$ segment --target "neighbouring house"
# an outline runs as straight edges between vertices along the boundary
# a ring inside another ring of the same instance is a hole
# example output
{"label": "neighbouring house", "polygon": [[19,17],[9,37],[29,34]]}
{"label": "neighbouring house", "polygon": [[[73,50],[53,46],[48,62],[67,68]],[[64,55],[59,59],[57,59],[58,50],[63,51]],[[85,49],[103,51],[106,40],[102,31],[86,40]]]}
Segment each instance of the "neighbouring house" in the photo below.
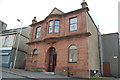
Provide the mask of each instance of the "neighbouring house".
{"label": "neighbouring house", "polygon": [[[19,33],[21,29],[21,28],[6,30],[5,30],[1,32],[0,33],[0,56],[2,56],[2,61],[1,63],[2,67],[12,68],[15,61],[15,68],[24,68],[25,64],[26,57],[27,53],[27,44],[26,44],[29,40],[30,27],[23,27],[22,30],[22,32],[19,37]],[[15,54],[16,56],[16,62],[15,59]],[[19,46],[18,44],[18,40],[19,42]],[[17,47],[18,46],[18,50],[17,48],[16,50]]]}
{"label": "neighbouring house", "polygon": [[[0,32],[3,32],[1,31],[6,30],[7,24],[3,22],[0,20]],[[0,55],[0,65],[1,67],[2,58]],[[1,44],[0,47],[2,47]],[[0,43],[2,43],[1,41]],[[0,52],[1,54],[1,50]]]}
{"label": "neighbouring house", "polygon": [[0,32],[4,30],[6,30],[7,24],[3,22],[0,20]]}
{"label": "neighbouring house", "polygon": [[105,34],[101,35],[100,39],[101,51],[101,70],[102,76],[107,76],[120,77],[120,55],[119,50],[120,52],[119,38],[119,34],[117,33],[112,33],[110,34]]}
{"label": "neighbouring house", "polygon": [[52,11],[44,20],[37,22],[36,17],[32,20],[31,28],[30,41],[26,44],[28,44],[28,52],[26,64],[25,70],[32,70],[43,71],[60,74],[71,76],[80,77],[89,77],[94,75],[98,73],[100,73],[100,61],[99,42],[98,35],[99,37],[100,33],[98,29],[88,11],[89,11],[89,8],[87,7],[87,3],[83,1],[81,4],[82,6],[82,8],[66,13],[65,13],[55,7]]}

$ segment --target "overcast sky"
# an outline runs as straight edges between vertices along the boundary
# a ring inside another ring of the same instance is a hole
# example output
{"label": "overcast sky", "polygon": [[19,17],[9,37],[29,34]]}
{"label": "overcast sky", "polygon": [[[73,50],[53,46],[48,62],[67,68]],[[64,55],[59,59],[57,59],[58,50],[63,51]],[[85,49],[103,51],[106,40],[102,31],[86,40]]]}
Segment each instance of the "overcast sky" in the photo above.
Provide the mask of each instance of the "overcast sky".
{"label": "overcast sky", "polygon": [[[0,0],[0,20],[8,24],[7,29],[17,28],[20,27],[20,23],[16,20],[19,19],[23,22],[23,26],[25,27],[29,26],[32,22],[33,17],[35,16],[37,17],[37,21],[41,21],[42,20],[47,16],[48,16],[51,11],[56,7],[65,13],[68,12],[76,10],[80,8],[81,8],[81,6],[82,0]],[[99,29],[102,34],[118,32],[118,4],[119,0],[86,0],[87,3],[90,10],[89,12],[97,26],[99,25]]]}

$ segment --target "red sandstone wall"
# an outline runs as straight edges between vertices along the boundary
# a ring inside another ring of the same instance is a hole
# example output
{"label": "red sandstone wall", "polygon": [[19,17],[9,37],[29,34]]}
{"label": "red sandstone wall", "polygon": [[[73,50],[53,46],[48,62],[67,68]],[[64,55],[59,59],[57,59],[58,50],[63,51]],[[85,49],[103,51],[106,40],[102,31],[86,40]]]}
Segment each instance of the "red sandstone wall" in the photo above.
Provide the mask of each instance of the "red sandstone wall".
{"label": "red sandstone wall", "polygon": [[[46,38],[53,37],[57,37],[69,35],[78,33],[82,33],[87,32],[86,21],[86,14],[85,13],[87,12],[76,11],[65,15],[60,18],[58,17],[48,18],[43,21],[45,22],[38,23],[32,26],[32,30],[31,33],[32,31],[31,37],[31,41],[35,41],[42,40]],[[60,32],[58,33],[48,33],[48,24],[50,20],[60,20]],[[73,17],[77,17],[78,21],[77,22],[78,26],[76,27],[78,28],[77,31],[71,32],[69,30],[69,19]],[[35,40],[36,28],[40,26],[41,26],[42,27],[41,36],[40,38],[36,39]]]}
{"label": "red sandstone wall", "polygon": [[[74,76],[88,76],[88,52],[87,43],[88,37],[86,37],[82,36],[84,37],[79,37],[69,38],[57,40],[59,41],[53,44],[48,44],[44,42],[38,43],[37,43],[30,45],[29,50],[30,52],[31,50],[30,54],[32,54],[34,49],[38,49],[39,52],[38,55],[33,55],[31,59],[32,59],[32,62],[29,64],[32,64],[28,67],[32,67],[31,68],[36,66],[37,67],[46,67],[46,61],[45,63],[47,53],[50,47],[54,47],[56,49],[57,57],[57,64],[55,70],[56,73],[67,75],[68,71],[67,73],[68,66],[70,69],[70,74]],[[70,45],[71,45],[74,44],[77,46],[78,52],[78,62],[76,63],[68,63],[68,49]],[[35,62],[36,60],[37,64]]]}
{"label": "red sandstone wall", "polygon": [[[49,44],[45,42],[38,42],[30,44],[29,45],[29,53],[28,58],[26,62],[26,69],[32,69],[34,67],[42,67],[46,68],[47,66],[47,60],[48,49],[52,47],[54,47],[56,49],[57,57],[57,62],[55,70],[56,73],[67,75],[68,73],[68,67],[69,69],[69,74],[74,76],[81,77],[88,77],[89,73],[88,72],[88,37],[82,36],[81,37],[79,36],[80,37],[64,38],[60,39],[53,44],[51,43]],[[60,18],[56,17],[52,18],[46,18],[44,22],[36,24],[32,26],[31,37],[31,38],[30,42],[35,41],[43,40],[43,39],[51,37],[57,37],[69,35],[78,33],[82,33],[87,32],[86,23],[86,12],[82,12],[78,10],[78,11],[73,12],[68,14],[66,14]],[[74,44],[77,46],[78,52],[78,62],[76,63],[68,63],[68,49],[70,45],[71,45]],[[51,20],[56,20],[54,19],[60,20],[60,31],[61,32],[57,33],[48,34],[48,22]],[[78,26],[78,30],[74,32],[69,32],[69,19],[73,17],[77,17],[78,21],[77,21]],[[40,38],[36,39],[35,38],[36,28],[38,27],[40,26],[42,27],[41,36]],[[38,49],[39,52],[38,55],[33,55],[33,51],[34,49]]]}

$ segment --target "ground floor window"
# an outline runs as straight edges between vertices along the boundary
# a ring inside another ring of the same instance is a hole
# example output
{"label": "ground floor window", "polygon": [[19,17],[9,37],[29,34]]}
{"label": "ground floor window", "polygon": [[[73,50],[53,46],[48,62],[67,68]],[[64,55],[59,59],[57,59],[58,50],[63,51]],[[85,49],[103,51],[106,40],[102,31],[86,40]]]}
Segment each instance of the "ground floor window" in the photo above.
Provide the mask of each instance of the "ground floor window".
{"label": "ground floor window", "polygon": [[9,55],[4,55],[6,56],[2,56],[2,63],[7,63],[8,65],[10,57]]}
{"label": "ground floor window", "polygon": [[76,45],[71,45],[69,48],[69,62],[77,62],[77,49]]}

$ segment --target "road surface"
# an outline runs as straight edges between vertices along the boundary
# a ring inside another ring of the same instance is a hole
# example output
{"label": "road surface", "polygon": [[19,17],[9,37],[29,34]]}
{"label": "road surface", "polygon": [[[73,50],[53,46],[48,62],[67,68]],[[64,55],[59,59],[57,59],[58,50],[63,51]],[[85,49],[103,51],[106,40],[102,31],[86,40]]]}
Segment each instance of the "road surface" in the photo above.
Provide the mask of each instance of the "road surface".
{"label": "road surface", "polygon": [[32,79],[25,77],[13,74],[5,72],[2,72],[2,80],[34,80],[36,79]]}

